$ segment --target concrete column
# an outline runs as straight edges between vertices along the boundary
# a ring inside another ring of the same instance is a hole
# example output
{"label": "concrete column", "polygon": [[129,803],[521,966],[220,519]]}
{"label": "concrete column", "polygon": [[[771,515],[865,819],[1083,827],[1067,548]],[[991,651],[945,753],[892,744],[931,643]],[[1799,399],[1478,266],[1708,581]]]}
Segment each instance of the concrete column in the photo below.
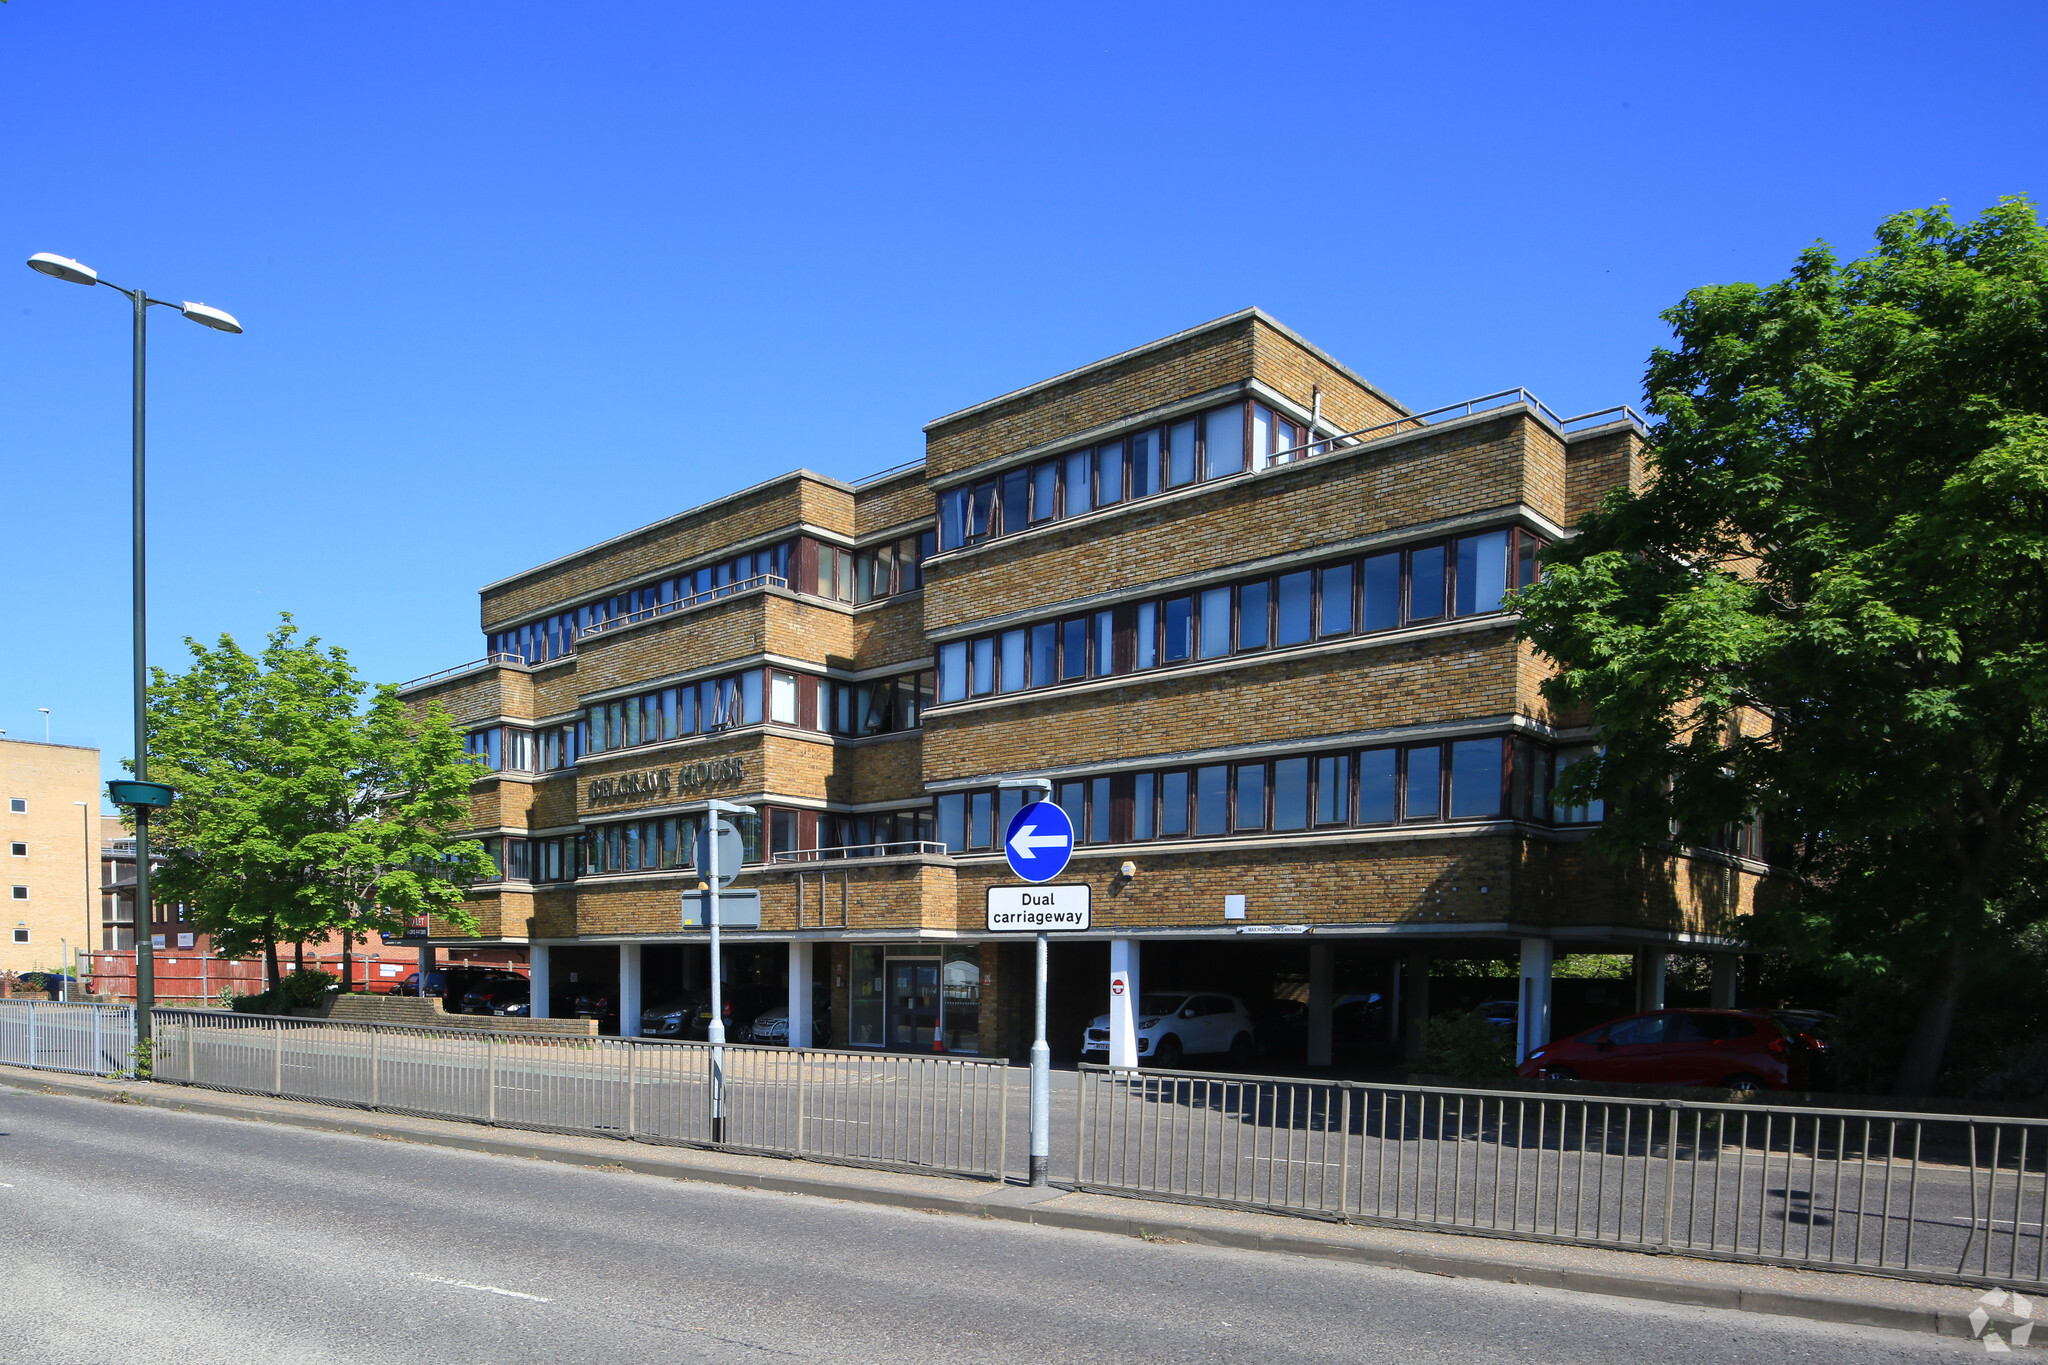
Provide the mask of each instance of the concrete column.
{"label": "concrete column", "polygon": [[1135,1067],[1140,1063],[1137,1048],[1137,1002],[1140,990],[1140,943],[1131,939],[1111,939],[1110,945],[1109,1017],[1110,1035],[1107,1064],[1117,1067]]}
{"label": "concrete column", "polygon": [[1637,949],[1634,958],[1634,974],[1636,994],[1635,1008],[1638,1013],[1665,1009],[1666,956],[1661,950]]}
{"label": "concrete column", "polygon": [[1310,944],[1309,951],[1309,989],[1307,1031],[1307,1064],[1313,1066],[1329,1066],[1333,1062],[1332,1011],[1334,1003],[1334,944]]}
{"label": "concrete column", "polygon": [[1402,1000],[1402,1040],[1404,1057],[1411,1061],[1419,1059],[1422,1053],[1423,1031],[1429,1016],[1429,969],[1431,954],[1427,947],[1414,947],[1407,950],[1403,965]]}
{"label": "concrete column", "polygon": [[791,1049],[813,1047],[813,945],[806,941],[792,941],[788,946],[787,985],[788,1045]]}
{"label": "concrete column", "polygon": [[1712,975],[1710,1005],[1717,1009],[1736,1009],[1737,989],[1740,972],[1740,956],[1733,953],[1718,953],[1712,957]]}
{"label": "concrete column", "polygon": [[624,1037],[638,1037],[642,1031],[642,945],[635,943],[621,943],[619,947],[619,1036]]}
{"label": "concrete column", "polygon": [[1552,976],[1554,947],[1549,939],[1523,937],[1521,941],[1520,990],[1515,1061],[1520,1064],[1531,1052],[1549,1041],[1551,1024]]}
{"label": "concrete column", "polygon": [[550,950],[547,945],[535,943],[529,947],[530,973],[530,1018],[549,1018],[550,986]]}
{"label": "concrete column", "polygon": [[421,947],[417,950],[419,981],[419,993],[422,998],[426,998],[428,987],[428,974],[434,967],[435,950],[431,947]]}
{"label": "concrete column", "polygon": [[1382,998],[1382,1008],[1387,1042],[1398,1043],[1401,1037],[1402,1015],[1402,995],[1403,961],[1398,955],[1388,962],[1387,982]]}

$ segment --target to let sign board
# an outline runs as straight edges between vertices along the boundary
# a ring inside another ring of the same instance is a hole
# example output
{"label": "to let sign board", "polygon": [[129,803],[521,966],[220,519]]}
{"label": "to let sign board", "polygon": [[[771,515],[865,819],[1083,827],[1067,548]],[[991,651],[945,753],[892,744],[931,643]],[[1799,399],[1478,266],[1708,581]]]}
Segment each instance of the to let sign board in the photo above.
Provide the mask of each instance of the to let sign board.
{"label": "to let sign board", "polygon": [[987,891],[987,931],[1031,933],[1086,930],[1090,929],[1091,889],[1086,883],[1032,886],[990,886]]}

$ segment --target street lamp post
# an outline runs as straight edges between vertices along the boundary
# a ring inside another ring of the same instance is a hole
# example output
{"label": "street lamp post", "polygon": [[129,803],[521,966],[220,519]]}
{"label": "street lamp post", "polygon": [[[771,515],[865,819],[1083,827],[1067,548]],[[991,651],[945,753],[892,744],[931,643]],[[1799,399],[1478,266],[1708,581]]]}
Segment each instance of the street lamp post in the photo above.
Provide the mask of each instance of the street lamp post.
{"label": "street lamp post", "polygon": [[[32,269],[66,282],[90,286],[104,283],[130,299],[133,313],[132,431],[132,538],[134,777],[137,785],[147,785],[146,690],[145,430],[146,310],[150,305],[177,307],[186,318],[218,331],[240,333],[243,329],[235,318],[220,310],[189,301],[177,305],[149,297],[144,289],[126,289],[100,279],[96,271],[73,259],[38,252],[26,262]],[[152,805],[168,804],[169,794],[165,788],[163,802],[146,801],[133,806],[136,817],[136,1023],[138,1044],[148,1044],[154,993],[149,880],[148,813]]]}

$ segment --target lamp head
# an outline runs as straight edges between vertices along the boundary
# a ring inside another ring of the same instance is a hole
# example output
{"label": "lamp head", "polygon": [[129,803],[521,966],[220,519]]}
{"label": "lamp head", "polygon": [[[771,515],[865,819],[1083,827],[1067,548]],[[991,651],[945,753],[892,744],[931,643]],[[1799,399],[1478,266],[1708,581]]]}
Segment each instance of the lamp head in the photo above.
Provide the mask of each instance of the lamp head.
{"label": "lamp head", "polygon": [[29,258],[27,264],[33,269],[58,279],[77,284],[94,285],[98,283],[97,272],[75,260],[50,253],[36,253]]}
{"label": "lamp head", "polygon": [[213,329],[234,334],[242,334],[243,328],[235,318],[223,311],[203,304],[188,301],[181,304],[181,313],[190,320]]}

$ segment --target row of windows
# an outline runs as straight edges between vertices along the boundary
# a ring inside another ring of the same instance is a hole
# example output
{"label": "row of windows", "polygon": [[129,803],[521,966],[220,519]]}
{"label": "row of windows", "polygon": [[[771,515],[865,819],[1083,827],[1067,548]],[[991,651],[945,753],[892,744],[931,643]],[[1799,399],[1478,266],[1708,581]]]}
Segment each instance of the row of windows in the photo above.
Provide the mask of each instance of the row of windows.
{"label": "row of windows", "polygon": [[[677,815],[606,823],[590,827],[578,835],[541,839],[490,837],[481,841],[503,879],[553,882],[612,872],[692,870],[701,817]],[[838,816],[771,806],[765,810],[769,854],[814,848],[861,849],[886,844],[933,840],[933,816],[928,810]],[[746,863],[761,862],[760,831],[764,820],[758,815],[739,819]]]}
{"label": "row of windows", "polygon": [[699,567],[695,570],[648,585],[603,597],[562,613],[487,636],[489,652],[517,655],[529,663],[539,663],[572,655],[577,637],[606,622],[665,605],[717,593],[767,573],[787,579],[796,542],[789,541]]}
{"label": "row of windows", "polygon": [[[1601,806],[1558,808],[1548,802],[1552,773],[1590,754],[1590,747],[1549,750],[1525,738],[1485,738],[1116,775],[1058,784],[1054,795],[1073,823],[1078,842],[1099,844],[1240,834],[1511,816],[1560,823],[1592,823],[1605,817]],[[954,852],[994,849],[1023,800],[1022,792],[985,790],[940,795],[936,807],[936,837]]]}
{"label": "row of windows", "polygon": [[1185,485],[1289,461],[1307,452],[1308,430],[1254,402],[1240,402],[1008,471],[997,477],[945,492],[939,499],[939,549],[949,549]]}
{"label": "row of windows", "polygon": [[945,702],[1066,682],[1392,629],[1429,620],[1499,611],[1505,592],[1534,580],[1539,539],[1517,528],[1496,530],[1307,568],[940,645],[938,698]]}
{"label": "row of windows", "polygon": [[855,737],[917,729],[933,697],[936,676],[930,671],[852,683],[823,681],[820,707],[820,680],[775,669],[753,669],[737,674],[592,705],[577,722],[535,730],[495,725],[468,733],[465,748],[491,771],[550,772],[574,766],[578,756],[762,723],[764,707],[768,721]]}
{"label": "row of windows", "polygon": [[820,544],[805,536],[725,559],[645,586],[608,595],[565,612],[487,636],[487,649],[493,654],[511,654],[533,664],[565,657],[574,652],[576,639],[601,625],[672,605],[721,596],[766,574],[779,578],[801,591],[838,601],[863,603],[922,588],[922,562],[936,551],[936,532],[925,532],[857,553]]}

